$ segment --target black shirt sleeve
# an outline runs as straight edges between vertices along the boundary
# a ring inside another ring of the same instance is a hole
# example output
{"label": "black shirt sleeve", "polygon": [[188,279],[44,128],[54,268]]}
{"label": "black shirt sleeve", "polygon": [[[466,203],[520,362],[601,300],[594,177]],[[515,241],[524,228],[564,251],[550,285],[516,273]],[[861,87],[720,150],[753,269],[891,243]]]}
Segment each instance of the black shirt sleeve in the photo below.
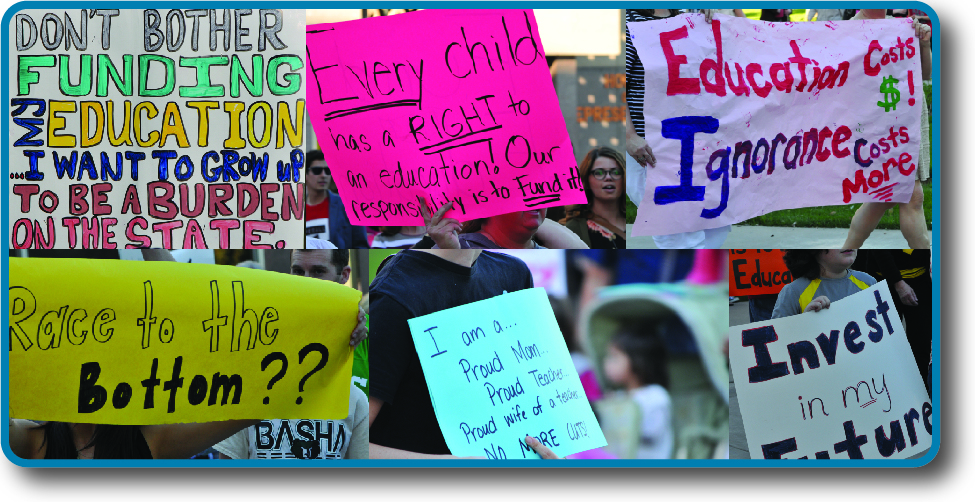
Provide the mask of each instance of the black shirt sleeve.
{"label": "black shirt sleeve", "polygon": [[370,316],[373,320],[370,331],[370,397],[375,397],[387,403],[392,404],[408,367],[410,358],[403,356],[415,352],[412,336],[407,321],[411,316],[407,309],[398,302],[379,292],[370,301]]}

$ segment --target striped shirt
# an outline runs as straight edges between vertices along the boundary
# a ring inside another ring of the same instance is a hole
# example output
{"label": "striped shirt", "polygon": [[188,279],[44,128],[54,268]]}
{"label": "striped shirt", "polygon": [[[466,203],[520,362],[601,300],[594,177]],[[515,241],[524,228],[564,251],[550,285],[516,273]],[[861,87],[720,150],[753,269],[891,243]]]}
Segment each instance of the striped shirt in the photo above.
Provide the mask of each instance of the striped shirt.
{"label": "striped shirt", "polygon": [[[643,111],[645,88],[644,78],[645,72],[636,50],[633,44],[627,26],[626,35],[626,96],[630,119],[636,132],[641,138],[645,138],[644,117]],[[646,17],[647,10],[626,9],[626,23],[640,22],[673,17],[681,12],[676,9],[669,9],[670,15],[661,17],[651,15]]]}

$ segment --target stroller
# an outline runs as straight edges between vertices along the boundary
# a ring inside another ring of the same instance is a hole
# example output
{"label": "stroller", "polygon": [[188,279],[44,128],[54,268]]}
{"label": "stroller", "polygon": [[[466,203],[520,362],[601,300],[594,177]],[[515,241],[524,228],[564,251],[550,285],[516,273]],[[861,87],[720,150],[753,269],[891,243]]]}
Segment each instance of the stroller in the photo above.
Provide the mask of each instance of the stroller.
{"label": "stroller", "polygon": [[729,434],[729,368],[723,345],[727,336],[729,319],[727,283],[701,285],[686,283],[634,284],[606,287],[582,314],[579,325],[582,344],[592,362],[600,387],[608,392],[593,404],[608,444],[605,450],[621,458],[635,458],[640,439],[640,407],[624,392],[611,392],[620,389],[607,379],[602,363],[613,335],[623,323],[635,321],[646,322],[659,322],[676,316],[687,327],[693,338],[684,342],[691,349],[668,354],[669,393],[671,398],[674,447],[671,458],[728,458]]}

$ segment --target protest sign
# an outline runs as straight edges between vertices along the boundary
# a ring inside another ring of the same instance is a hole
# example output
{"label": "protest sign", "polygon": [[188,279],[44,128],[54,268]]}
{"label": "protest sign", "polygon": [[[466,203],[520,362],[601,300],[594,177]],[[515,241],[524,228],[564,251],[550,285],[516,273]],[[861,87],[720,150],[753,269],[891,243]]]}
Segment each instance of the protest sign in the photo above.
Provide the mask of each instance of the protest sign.
{"label": "protest sign", "polygon": [[646,189],[633,230],[634,235],[659,235],[720,227],[780,209],[864,202],[909,202],[913,190],[921,143],[920,118],[923,97],[919,45],[909,19],[794,23],[769,23],[718,15],[710,26],[696,13],[668,19],[627,24],[631,38],[645,68],[646,95],[642,104],[646,121],[645,136],[657,160],[656,168],[647,169]]}
{"label": "protest sign", "polygon": [[832,303],[829,309],[731,328],[730,349],[731,364],[750,454],[754,458],[906,458],[926,451],[932,444],[932,407],[886,283],[882,282],[851,296]]}
{"label": "protest sign", "polygon": [[265,418],[344,418],[348,413],[352,353],[348,338],[356,324],[358,291],[331,282],[236,267],[196,264],[31,258],[10,260],[9,318],[10,332],[10,416],[16,418],[102,424],[153,424]]}
{"label": "protest sign", "polygon": [[440,427],[450,451],[457,456],[483,456],[494,459],[540,458],[524,442],[526,435],[535,437],[561,457],[607,445],[592,411],[561,334],[544,289],[533,288],[480,301],[412,319],[408,321]]}
{"label": "protest sign", "polygon": [[754,249],[736,250],[732,249],[730,253],[731,272],[730,277],[730,295],[747,295],[776,294],[787,284],[792,282],[793,278],[785,264],[782,250],[764,250]]}
{"label": "protest sign", "polygon": [[430,10],[330,24],[311,25],[307,29],[309,94],[308,105],[313,127],[353,225],[424,225],[417,196],[424,196],[435,209],[452,200],[453,208],[445,215],[463,221],[511,212],[586,202],[572,147],[558,103],[533,14],[527,10]]}
{"label": "protest sign", "polygon": [[9,247],[42,249],[93,248],[303,248],[304,95],[303,10],[253,9],[87,9],[47,11],[35,9],[19,11],[10,21],[9,96],[10,116],[7,158],[9,165]]}

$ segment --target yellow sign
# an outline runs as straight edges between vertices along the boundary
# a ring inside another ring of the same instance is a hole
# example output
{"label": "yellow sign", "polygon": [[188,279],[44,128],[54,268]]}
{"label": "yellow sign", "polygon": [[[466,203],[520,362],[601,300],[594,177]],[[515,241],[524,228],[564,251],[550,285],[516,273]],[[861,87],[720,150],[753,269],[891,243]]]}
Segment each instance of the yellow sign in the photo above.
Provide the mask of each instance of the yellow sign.
{"label": "yellow sign", "polygon": [[34,258],[9,260],[9,389],[10,417],[47,421],[135,425],[243,419],[344,418],[348,413],[352,355],[348,342],[357,319],[359,291],[332,282],[236,267],[166,262]]}

